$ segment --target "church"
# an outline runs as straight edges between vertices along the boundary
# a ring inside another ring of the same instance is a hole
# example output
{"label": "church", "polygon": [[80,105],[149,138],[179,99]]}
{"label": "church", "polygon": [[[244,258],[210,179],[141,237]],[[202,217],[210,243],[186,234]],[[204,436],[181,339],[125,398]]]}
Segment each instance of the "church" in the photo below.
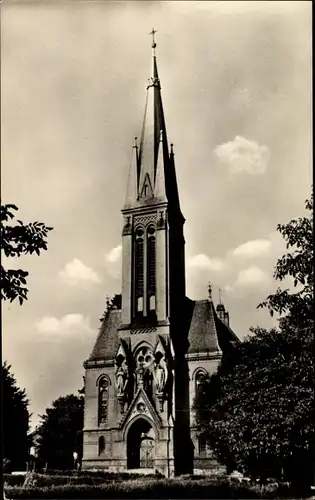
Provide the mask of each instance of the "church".
{"label": "church", "polygon": [[186,296],[185,283],[185,259],[184,218],[181,208],[176,174],[173,144],[169,145],[163,108],[153,29],[152,56],[152,72],[147,88],[144,117],[139,141],[135,138],[124,207],[122,211],[122,279],[121,300],[108,309],[104,317],[92,352],[85,362],[85,399],[82,468],[115,471],[159,472],[167,477],[209,469],[213,461],[210,450],[197,434],[192,406],[198,388],[206,376],[215,372],[222,355],[239,340],[229,326],[229,314],[221,303],[215,308],[211,295],[211,286],[208,299],[195,301]]}

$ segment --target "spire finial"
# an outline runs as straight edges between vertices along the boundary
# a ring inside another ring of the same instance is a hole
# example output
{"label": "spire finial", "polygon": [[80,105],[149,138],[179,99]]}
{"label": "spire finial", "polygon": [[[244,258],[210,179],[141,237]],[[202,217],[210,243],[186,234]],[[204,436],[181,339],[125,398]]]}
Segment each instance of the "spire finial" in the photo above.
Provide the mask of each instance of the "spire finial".
{"label": "spire finial", "polygon": [[153,55],[155,55],[155,50],[156,46],[155,39],[155,33],[158,31],[153,28],[152,27],[152,31],[148,34],[152,35],[152,42],[151,46],[153,50]]}
{"label": "spire finial", "polygon": [[220,287],[219,290],[219,304],[222,304],[221,289]]}
{"label": "spire finial", "polygon": [[134,143],[133,148],[138,148],[137,139],[137,137],[134,137]]}
{"label": "spire finial", "polygon": [[212,300],[212,285],[210,281],[209,280],[208,289],[209,300]]}

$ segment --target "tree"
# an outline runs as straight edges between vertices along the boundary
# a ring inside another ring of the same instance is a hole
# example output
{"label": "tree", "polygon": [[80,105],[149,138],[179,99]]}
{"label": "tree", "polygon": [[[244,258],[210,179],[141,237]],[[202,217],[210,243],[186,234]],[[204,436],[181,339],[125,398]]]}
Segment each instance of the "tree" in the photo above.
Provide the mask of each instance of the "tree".
{"label": "tree", "polygon": [[272,315],[276,312],[283,316],[280,320],[280,327],[284,328],[288,323],[296,326],[300,328],[312,325],[314,316],[314,273],[313,250],[313,195],[310,200],[306,200],[305,204],[306,208],[310,213],[309,217],[304,217],[295,219],[286,224],[279,224],[277,228],[285,240],[287,248],[293,250],[280,258],[275,266],[274,277],[277,280],[282,281],[289,276],[293,278],[296,291],[292,292],[288,289],[282,290],[279,286],[274,294],[269,295],[258,307],[267,307]]}
{"label": "tree", "polygon": [[111,298],[107,297],[106,304],[106,308],[101,318],[100,317],[100,322],[104,322],[103,321],[107,312],[108,311],[112,309],[121,309],[122,305],[122,298],[121,294],[113,294],[115,295]]}
{"label": "tree", "polygon": [[83,439],[83,428],[84,400],[82,396],[70,395],[59,398],[53,402],[51,407],[47,409],[45,414],[41,418],[42,420],[38,429],[39,435],[38,456],[41,461],[48,464],[49,469],[72,469],[74,465],[73,456],[73,452],[77,452],[79,457],[82,457]]}
{"label": "tree", "polygon": [[282,332],[257,328],[252,330],[253,336],[236,346],[233,354],[223,359],[216,374],[205,383],[195,402],[196,419],[200,434],[208,439],[218,458],[231,470],[236,469],[255,478],[284,477],[288,480],[312,480],[312,470],[313,446],[315,436],[313,412],[314,392],[313,379],[314,375],[312,347],[313,341],[311,329],[301,332],[297,336],[295,330]]}
{"label": "tree", "polygon": [[[277,262],[274,275],[280,281],[290,275],[294,280],[295,291],[277,289],[276,293],[268,297],[259,307],[268,307],[269,311],[280,315],[279,329],[266,330],[259,328],[251,328],[252,336],[236,346],[233,352],[223,358],[215,375],[208,379],[195,399],[194,406],[199,433],[208,440],[219,458],[230,469],[236,469],[256,478],[284,477],[291,482],[309,484],[314,481],[314,446],[315,438],[313,404],[314,400],[313,319],[313,249],[312,245],[313,223],[311,217],[294,220],[285,225],[279,225],[278,229],[287,241],[287,248],[292,247],[293,251],[282,257]],[[312,199],[306,202],[306,208],[312,212]]]}
{"label": "tree", "polygon": [[3,429],[3,459],[10,464],[11,469],[19,470],[25,470],[25,464],[28,458],[28,450],[29,446],[28,439],[29,421],[30,415],[28,411],[28,407],[29,403],[24,389],[18,388],[16,380],[11,372],[11,366],[7,366],[6,362],[2,365],[1,382],[2,385],[1,389],[2,397],[1,405]]}
{"label": "tree", "polygon": [[[1,205],[1,241],[2,249],[6,257],[19,257],[24,254],[31,254],[36,253],[38,256],[42,250],[47,250],[47,244],[46,240],[48,233],[54,228],[45,226],[43,223],[37,221],[29,224],[23,224],[22,220],[17,220],[15,225],[11,225],[10,222],[15,216],[15,212],[19,208],[12,204]],[[28,272],[21,269],[7,269],[1,264],[1,300],[8,300],[12,303],[17,297],[21,305],[27,298],[28,289],[26,288]]]}

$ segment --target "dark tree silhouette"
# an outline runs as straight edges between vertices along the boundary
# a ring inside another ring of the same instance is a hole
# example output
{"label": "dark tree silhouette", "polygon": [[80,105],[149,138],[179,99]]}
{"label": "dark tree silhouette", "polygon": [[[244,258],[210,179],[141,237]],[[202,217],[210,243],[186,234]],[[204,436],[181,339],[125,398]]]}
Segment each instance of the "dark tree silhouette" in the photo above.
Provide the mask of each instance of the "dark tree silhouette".
{"label": "dark tree silhouette", "polygon": [[39,437],[38,456],[41,461],[48,464],[48,468],[53,469],[62,469],[64,470],[73,468],[73,452],[77,452],[80,458],[82,457],[83,437],[83,432],[84,399],[82,396],[70,395],[56,399],[41,418],[42,419],[38,429]]}
{"label": "dark tree silhouette", "polygon": [[[46,239],[48,234],[53,228],[45,226],[43,223],[37,221],[32,223],[26,224],[17,219],[15,225],[9,224],[15,217],[15,212],[19,208],[12,204],[1,205],[1,248],[6,257],[19,257],[24,254],[31,254],[35,253],[39,256],[41,251],[47,250],[47,244]],[[21,305],[27,298],[28,291],[27,286],[27,280],[28,272],[21,269],[7,269],[1,264],[1,300],[8,300],[12,303],[17,297]]]}
{"label": "dark tree silhouette", "polygon": [[292,252],[281,257],[276,264],[274,276],[281,281],[288,276],[293,277],[295,291],[277,289],[276,293],[268,297],[259,307],[268,307],[269,311],[280,315],[279,329],[250,328],[252,335],[236,346],[233,352],[223,358],[216,374],[206,381],[194,402],[194,407],[199,433],[207,439],[221,461],[231,469],[236,469],[255,478],[282,477],[294,483],[312,484],[314,477],[314,451],[315,433],[313,404],[314,396],[313,277],[313,231],[312,210],[313,204],[312,199],[305,203],[312,216],[296,219],[284,225],[279,225],[278,229],[287,241],[287,248],[292,247]]}
{"label": "dark tree silhouette", "polygon": [[18,387],[14,376],[11,372],[11,366],[5,362],[2,367],[1,374],[1,391],[2,395],[1,406],[3,429],[2,438],[3,436],[3,458],[5,463],[13,470],[25,470],[29,447],[28,439],[29,421],[30,415],[28,411],[28,401],[24,388],[23,390]]}

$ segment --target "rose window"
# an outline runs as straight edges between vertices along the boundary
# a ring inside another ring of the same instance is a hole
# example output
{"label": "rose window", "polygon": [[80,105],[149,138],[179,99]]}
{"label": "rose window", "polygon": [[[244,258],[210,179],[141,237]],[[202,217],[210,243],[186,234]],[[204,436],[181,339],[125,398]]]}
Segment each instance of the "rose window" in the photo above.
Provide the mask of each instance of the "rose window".
{"label": "rose window", "polygon": [[136,356],[136,361],[138,366],[140,365],[144,368],[148,367],[153,363],[154,359],[152,351],[149,347],[145,346],[143,346],[138,352]]}

